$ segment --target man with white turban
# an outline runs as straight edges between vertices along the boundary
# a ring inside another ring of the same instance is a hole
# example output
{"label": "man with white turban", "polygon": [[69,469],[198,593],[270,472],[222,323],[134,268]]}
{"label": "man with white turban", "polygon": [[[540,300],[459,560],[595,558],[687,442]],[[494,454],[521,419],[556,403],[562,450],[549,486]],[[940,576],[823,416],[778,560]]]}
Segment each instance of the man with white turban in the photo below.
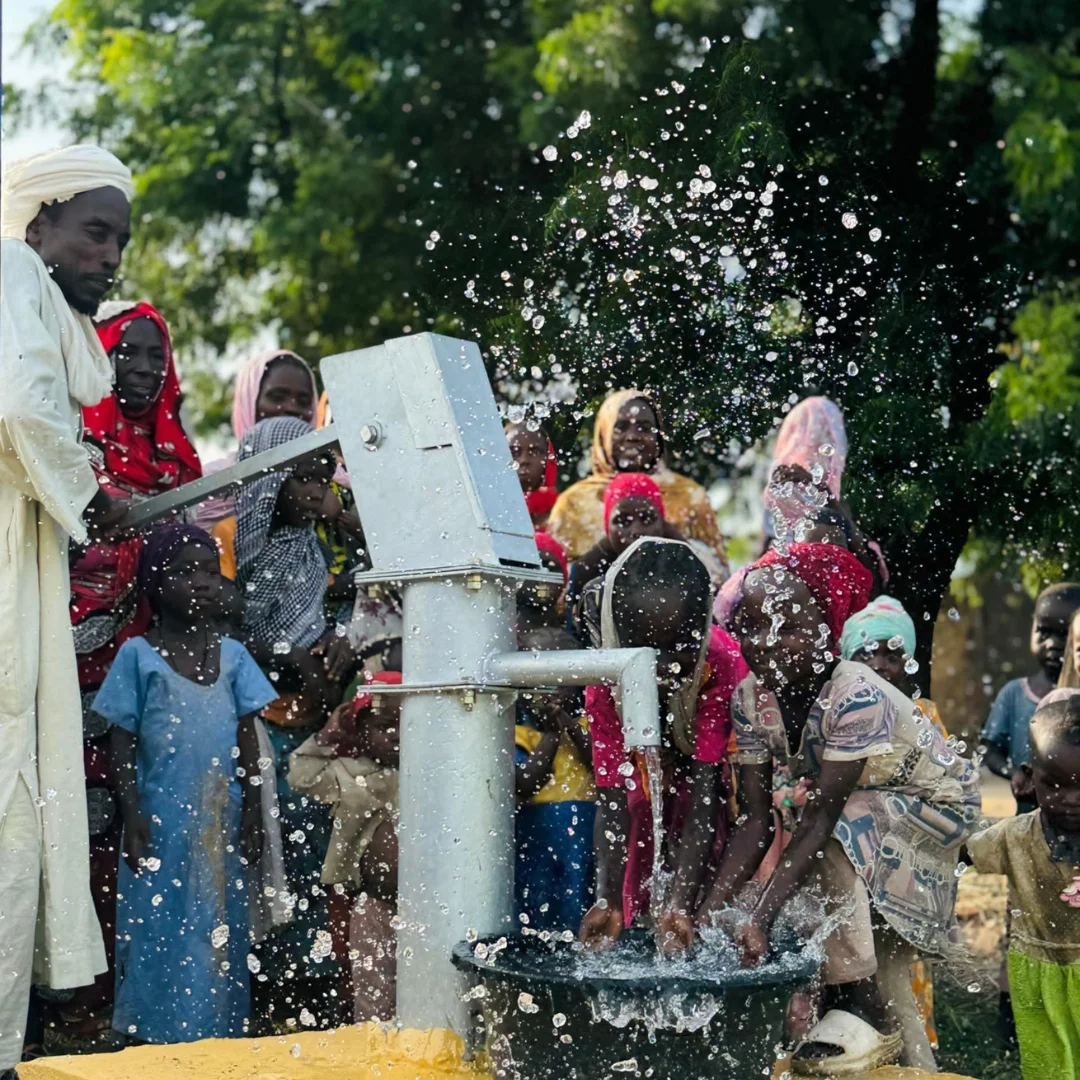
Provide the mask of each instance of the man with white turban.
{"label": "man with white turban", "polygon": [[93,406],[111,391],[112,369],[90,320],[115,277],[130,230],[131,173],[114,155],[94,146],[78,145],[16,161],[4,171],[0,212],[2,275],[0,291],[0,529],[5,540],[0,555],[0,1080],[12,1076],[21,1055],[31,982],[59,989],[87,984],[108,967],[89,887],[88,836],[82,741],[82,712],[69,616],[68,541],[86,542],[89,527],[100,537],[116,525],[125,508],[99,487],[80,438],[80,406]]}

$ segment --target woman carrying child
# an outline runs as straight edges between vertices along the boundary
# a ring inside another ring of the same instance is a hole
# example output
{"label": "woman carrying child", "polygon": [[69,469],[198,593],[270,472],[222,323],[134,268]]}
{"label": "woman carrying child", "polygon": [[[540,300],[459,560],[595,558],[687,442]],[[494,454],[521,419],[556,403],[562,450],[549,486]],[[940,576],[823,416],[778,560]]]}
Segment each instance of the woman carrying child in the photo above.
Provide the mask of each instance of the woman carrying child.
{"label": "woman carrying child", "polygon": [[784,554],[769,551],[745,578],[733,625],[751,672],[733,698],[741,810],[746,816],[726,849],[715,880],[696,918],[704,925],[745,886],[760,864],[772,834],[772,773],[774,761],[787,766],[793,778],[809,778],[812,787],[784,855],[734,937],[745,964],[758,964],[769,950],[769,932],[781,908],[798,889],[813,885],[823,893],[828,908],[845,916],[825,942],[825,1014],[795,1053],[794,1070],[803,1075],[833,1075],[890,1063],[903,1051],[908,1064],[934,1069],[933,1057],[912,999],[908,970],[916,952],[943,956],[952,946],[957,853],[977,821],[980,805],[977,768],[955,752],[911,700],[864,664],[837,660],[835,652],[846,619],[866,604],[872,576],[853,555],[829,544],[791,544]]}
{"label": "woman carrying child", "polygon": [[153,530],[145,541],[139,567],[139,589],[148,599],[155,621],[148,633],[123,644],[94,702],[94,709],[109,721],[124,824],[118,894],[114,1029],[133,1040],[161,1044],[243,1035],[250,1016],[248,961],[251,923],[249,907],[258,901],[259,888],[250,871],[262,858],[266,832],[260,787],[249,780],[260,776],[256,716],[276,693],[244,646],[214,629],[221,588],[217,550],[209,535],[191,526],[171,525]]}
{"label": "woman carrying child", "polygon": [[[662,947],[688,946],[694,934],[690,916],[710,859],[716,857],[726,835],[725,793],[722,772],[731,728],[730,695],[747,671],[732,637],[711,623],[712,590],[708,571],[687,543],[644,537],[625,550],[606,574],[597,610],[587,616],[598,648],[651,647],[657,650],[662,735],[663,815],[665,830],[665,866],[675,875],[656,928]],[[607,687],[588,687],[585,706],[590,720],[595,781],[599,791],[596,821],[597,902],[583,919],[579,937],[590,947],[607,947],[650,905],[660,910],[659,897],[650,897],[653,842],[652,817],[642,761],[628,760],[616,699]]]}
{"label": "woman carrying child", "polygon": [[[332,991],[340,972],[339,960],[333,955],[327,892],[320,879],[331,836],[331,812],[324,804],[292,791],[288,783],[289,755],[311,736],[340,699],[343,684],[355,660],[343,627],[328,626],[324,607],[328,583],[328,554],[316,535],[316,523],[322,519],[336,462],[328,451],[314,453],[285,470],[271,472],[245,484],[236,499],[235,565],[244,603],[243,623],[246,643],[262,667],[277,677],[278,697],[263,713],[275,755],[286,873],[290,893],[297,899],[291,923],[264,943],[258,954],[272,1000],[267,1005],[277,1019],[299,1018],[306,1008],[316,1025],[335,1023],[340,1005]],[[240,444],[240,461],[295,439],[312,430],[306,422],[290,416],[279,416],[257,423]]]}

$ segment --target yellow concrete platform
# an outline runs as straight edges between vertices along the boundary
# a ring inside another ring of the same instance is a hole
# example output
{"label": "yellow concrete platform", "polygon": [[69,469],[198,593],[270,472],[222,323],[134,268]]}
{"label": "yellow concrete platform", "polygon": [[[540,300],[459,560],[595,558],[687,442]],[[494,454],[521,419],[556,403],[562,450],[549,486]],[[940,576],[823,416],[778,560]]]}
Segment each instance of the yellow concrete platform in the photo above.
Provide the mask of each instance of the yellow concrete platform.
{"label": "yellow concrete platform", "polygon": [[[450,1031],[385,1030],[373,1023],[329,1032],[305,1033],[258,1039],[214,1040],[162,1047],[135,1047],[116,1054],[46,1058],[19,1066],[20,1080],[490,1080],[490,1072],[462,1060],[463,1041]],[[952,1074],[928,1074],[919,1070],[889,1067],[847,1080],[974,1080]]]}
{"label": "yellow concrete platform", "polygon": [[134,1047],[116,1054],[44,1058],[19,1066],[19,1080],[479,1080],[491,1074],[462,1061],[463,1041],[450,1031],[385,1030],[374,1023],[327,1032],[309,1032],[257,1039],[209,1040],[183,1045]]}

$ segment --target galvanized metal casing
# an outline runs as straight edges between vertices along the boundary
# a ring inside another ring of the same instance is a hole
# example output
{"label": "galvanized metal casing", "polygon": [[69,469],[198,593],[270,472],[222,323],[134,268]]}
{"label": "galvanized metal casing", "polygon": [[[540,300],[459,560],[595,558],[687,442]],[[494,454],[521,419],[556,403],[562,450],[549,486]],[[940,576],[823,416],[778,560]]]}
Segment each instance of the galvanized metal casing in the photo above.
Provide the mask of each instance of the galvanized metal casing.
{"label": "galvanized metal casing", "polygon": [[319,366],[333,406],[335,424],[374,566],[379,572],[400,573],[469,564],[497,567],[540,566],[532,526],[477,344],[426,333],[389,341],[382,345],[325,358]]}

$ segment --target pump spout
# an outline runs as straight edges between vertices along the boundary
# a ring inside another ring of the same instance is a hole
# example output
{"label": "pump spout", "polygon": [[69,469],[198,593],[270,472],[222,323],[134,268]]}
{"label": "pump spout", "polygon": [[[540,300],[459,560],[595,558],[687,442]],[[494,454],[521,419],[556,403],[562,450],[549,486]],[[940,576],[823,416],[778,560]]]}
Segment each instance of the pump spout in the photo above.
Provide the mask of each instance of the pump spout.
{"label": "pump spout", "polygon": [[552,686],[614,685],[619,691],[625,746],[630,749],[661,745],[655,649],[633,648],[502,653],[490,656],[485,666],[485,676],[489,682],[523,688]]}

